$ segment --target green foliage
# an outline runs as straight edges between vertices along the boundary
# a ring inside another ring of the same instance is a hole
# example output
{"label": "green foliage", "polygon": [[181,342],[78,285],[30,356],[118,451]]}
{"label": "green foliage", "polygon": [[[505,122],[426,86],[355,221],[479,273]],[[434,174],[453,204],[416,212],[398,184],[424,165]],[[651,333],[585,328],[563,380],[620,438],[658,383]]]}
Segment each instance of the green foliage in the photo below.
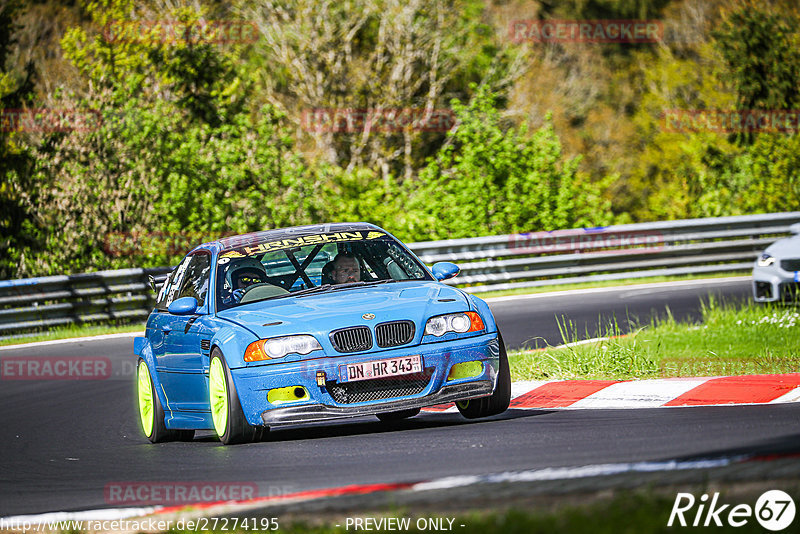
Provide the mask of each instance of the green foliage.
{"label": "green foliage", "polygon": [[[208,44],[166,43],[146,39],[137,43],[135,52],[127,42],[108,42],[76,30],[65,37],[64,48],[76,66],[101,87],[82,99],[63,98],[59,105],[102,112],[104,119],[98,128],[55,136],[40,145],[36,180],[46,185],[37,215],[61,232],[46,235],[47,254],[38,255],[29,272],[51,273],[135,264],[156,265],[172,264],[185,249],[151,247],[146,258],[120,257],[120,250],[108,250],[109,240],[116,235],[157,235],[167,241],[174,235],[190,236],[189,245],[197,245],[203,238],[303,223],[315,219],[319,208],[316,191],[321,185],[306,179],[303,163],[292,151],[293,142],[284,125],[284,116],[269,105],[252,111],[246,107],[247,83],[230,53]],[[110,67],[126,55],[135,56],[136,67],[124,72]],[[108,23],[109,14],[96,5],[89,5],[89,12],[98,23]],[[184,10],[175,15],[177,19],[188,20]],[[124,252],[139,252],[135,244]],[[123,12],[122,3],[110,7]]]}
{"label": "green foliage", "polygon": [[793,109],[799,103],[800,91],[800,33],[800,22],[793,14],[770,12],[764,9],[764,3],[759,1],[744,0],[726,17],[722,25],[712,32],[716,44],[720,50],[730,70],[738,96],[737,109],[764,109],[768,110]]}
{"label": "green foliage", "polygon": [[26,197],[32,186],[30,176],[34,161],[31,150],[18,133],[9,128],[12,114],[30,102],[34,92],[35,72],[33,64],[29,61],[21,72],[8,64],[15,42],[14,33],[17,28],[15,20],[22,11],[22,2],[12,1],[0,6],[0,110],[10,113],[0,119],[0,201],[0,279],[13,277],[18,271],[18,266],[25,261],[24,251],[34,245],[37,228],[36,222],[32,220]]}
{"label": "green foliage", "polygon": [[[737,1],[733,9],[721,13],[718,28],[710,33],[711,41],[694,45],[689,53],[662,47],[644,70],[644,85],[648,88],[634,117],[642,143],[642,149],[627,184],[630,189],[628,208],[638,219],[668,219],[733,215],[759,212],[788,211],[800,208],[796,158],[792,151],[798,142],[796,132],[769,133],[727,132],[708,129],[676,131],[666,123],[665,113],[671,110],[781,110],[796,108],[800,88],[797,20],[795,14],[786,10],[779,14],[773,5]],[[646,54],[642,53],[639,61],[644,65]]]}
{"label": "green foliage", "polygon": [[[736,136],[714,131],[671,131],[663,121],[665,110],[800,108],[800,14],[792,1],[716,0],[700,3],[677,0],[578,0],[541,4],[539,13],[519,14],[507,5],[471,0],[408,4],[399,0],[364,0],[322,4],[308,0],[197,3],[191,8],[147,0],[95,0],[59,8],[75,23],[60,39],[66,66],[39,79],[26,57],[41,37],[35,15],[47,12],[50,0],[31,4],[16,0],[0,8],[0,98],[3,108],[47,107],[103,116],[95,128],[62,132],[0,131],[0,278],[172,263],[191,246],[220,235],[333,220],[361,220],[379,224],[407,241],[591,226],[630,221],[727,215],[800,209],[799,136],[792,132]],[[506,34],[508,18],[662,19],[667,39],[656,45],[513,45]],[[451,106],[458,120],[448,133],[417,130],[322,132],[303,127],[302,114],[312,108],[393,109],[442,109]],[[139,26],[145,20],[196,28],[203,20],[250,21],[259,33],[257,43],[221,43],[181,38],[163,40],[163,27]]]}
{"label": "green foliage", "polygon": [[543,9],[547,12],[553,12],[554,16],[558,16],[566,18],[583,20],[588,19],[644,19],[657,17],[665,5],[669,3],[669,0],[567,0],[556,3],[543,3]]}

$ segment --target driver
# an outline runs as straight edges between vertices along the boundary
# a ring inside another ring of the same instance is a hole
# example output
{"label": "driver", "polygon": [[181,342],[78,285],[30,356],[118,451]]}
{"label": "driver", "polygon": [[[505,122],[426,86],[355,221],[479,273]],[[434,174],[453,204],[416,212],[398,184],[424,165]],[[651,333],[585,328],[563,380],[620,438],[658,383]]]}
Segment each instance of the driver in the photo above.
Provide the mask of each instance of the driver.
{"label": "driver", "polygon": [[354,256],[346,253],[339,253],[336,257],[333,263],[333,269],[331,275],[335,284],[340,284],[354,282],[359,282],[361,277],[359,261]]}
{"label": "driver", "polygon": [[253,257],[248,257],[240,260],[229,268],[225,276],[225,288],[231,291],[229,297],[223,301],[227,304],[233,302],[239,303],[246,289],[253,285],[266,282],[266,271],[262,263]]}

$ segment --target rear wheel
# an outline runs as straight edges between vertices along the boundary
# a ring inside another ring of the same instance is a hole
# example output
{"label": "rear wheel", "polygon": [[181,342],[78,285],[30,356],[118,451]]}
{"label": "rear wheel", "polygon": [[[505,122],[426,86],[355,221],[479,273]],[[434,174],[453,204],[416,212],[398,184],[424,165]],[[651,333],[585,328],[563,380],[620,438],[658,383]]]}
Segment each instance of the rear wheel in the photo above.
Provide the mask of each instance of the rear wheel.
{"label": "rear wheel", "polygon": [[209,399],[214,428],[222,443],[227,445],[262,440],[268,429],[266,427],[250,425],[245,418],[229,369],[221,353],[215,348],[211,356],[209,371]]}
{"label": "rear wheel", "polygon": [[510,404],[511,390],[511,382],[509,365],[506,350],[502,336],[498,330],[499,354],[499,368],[496,387],[494,392],[491,396],[463,401],[456,402],[457,407],[462,416],[469,419],[488,417],[502,413],[507,410]]}
{"label": "rear wheel", "polygon": [[413,408],[411,409],[403,410],[392,412],[379,413],[375,415],[382,421],[385,422],[395,421],[413,417],[420,413],[420,408]]}
{"label": "rear wheel", "polygon": [[166,428],[164,411],[157,394],[148,366],[144,360],[140,358],[137,370],[137,393],[140,421],[144,434],[151,442],[155,443],[172,440],[191,441],[194,436],[194,430],[170,430]]}

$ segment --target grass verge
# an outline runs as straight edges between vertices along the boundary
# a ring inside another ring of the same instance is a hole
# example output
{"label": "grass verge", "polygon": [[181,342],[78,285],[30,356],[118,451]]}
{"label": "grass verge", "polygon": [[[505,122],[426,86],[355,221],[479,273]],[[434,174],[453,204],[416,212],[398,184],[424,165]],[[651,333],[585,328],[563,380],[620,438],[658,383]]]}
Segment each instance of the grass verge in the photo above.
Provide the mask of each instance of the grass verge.
{"label": "grass verge", "polygon": [[78,326],[74,325],[56,328],[46,331],[15,337],[0,339],[0,346],[14,345],[34,342],[74,338],[116,333],[139,332],[144,332],[145,327],[145,323],[127,323],[116,325],[88,325]]}
{"label": "grass verge", "polygon": [[607,339],[591,342],[579,342],[573,325],[565,321],[560,322],[562,336],[569,345],[530,352],[511,352],[509,356],[512,380],[553,379],[623,379],[785,373],[800,372],[800,312],[799,308],[777,305],[764,306],[747,303],[724,304],[712,299],[702,305],[702,321],[695,323],[679,323],[669,315],[623,337],[616,323],[607,324],[602,330]]}

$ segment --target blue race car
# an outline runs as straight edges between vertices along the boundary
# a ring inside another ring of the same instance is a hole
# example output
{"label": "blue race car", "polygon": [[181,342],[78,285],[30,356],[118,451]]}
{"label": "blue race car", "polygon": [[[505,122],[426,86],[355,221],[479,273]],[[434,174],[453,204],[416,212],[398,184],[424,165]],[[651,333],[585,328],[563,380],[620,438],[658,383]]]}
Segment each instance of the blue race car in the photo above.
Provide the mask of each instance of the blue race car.
{"label": "blue race car", "polygon": [[138,357],[137,388],[140,419],[144,433],[151,442],[193,438],[195,430],[213,429],[225,444],[262,440],[269,427],[373,414],[385,421],[416,416],[422,407],[454,401],[462,415],[471,419],[503,413],[509,406],[511,381],[504,343],[486,302],[440,281],[456,276],[459,267],[449,262],[435,263],[430,270],[398,240],[374,224],[340,224],[295,227],[230,237],[201,245],[191,251],[165,279],[146,325],[146,336],[134,339],[134,353]]}

